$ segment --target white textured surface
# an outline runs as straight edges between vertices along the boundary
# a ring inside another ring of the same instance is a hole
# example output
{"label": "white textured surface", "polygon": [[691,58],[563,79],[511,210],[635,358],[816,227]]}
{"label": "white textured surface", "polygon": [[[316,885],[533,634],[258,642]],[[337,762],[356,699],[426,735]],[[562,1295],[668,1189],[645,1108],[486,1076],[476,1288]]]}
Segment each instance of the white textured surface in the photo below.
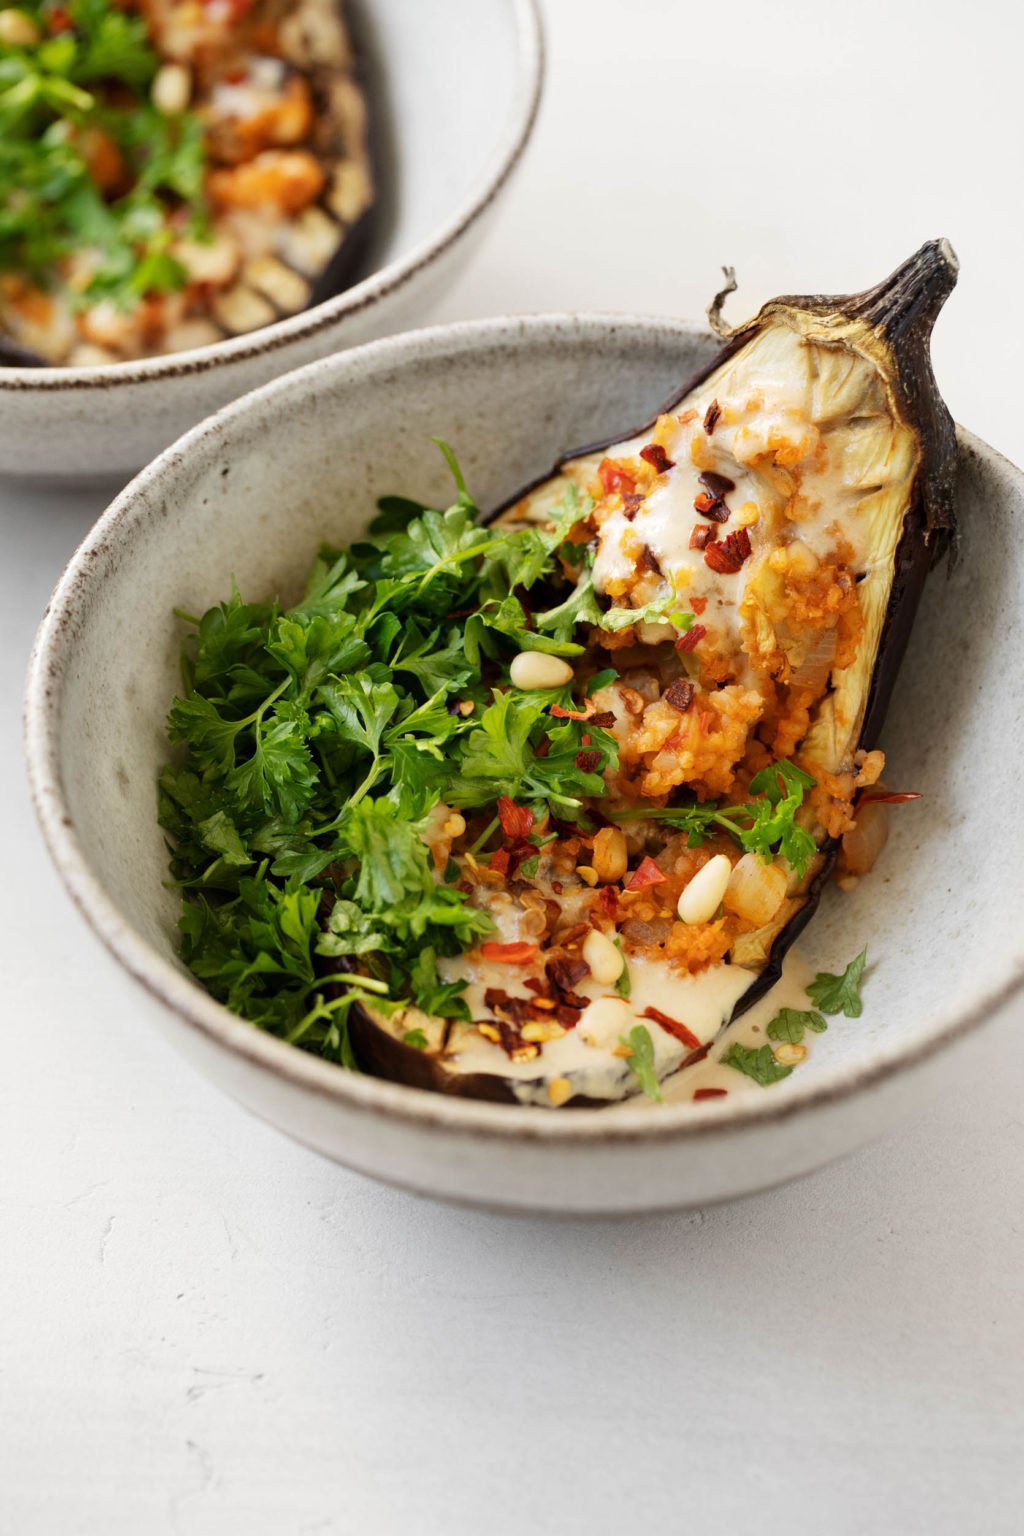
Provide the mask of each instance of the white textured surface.
{"label": "white textured surface", "polygon": [[[51,584],[100,502],[3,490],[0,680],[6,844],[0,935],[3,996],[0,1107],[0,1530],[24,1536],[310,1533],[368,1536],[673,1529],[809,1533],[1018,1531],[1024,1483],[1022,1353],[1024,1018],[1019,1012],[971,1043],[963,1079],[914,1126],[806,1183],[705,1215],[573,1227],[490,1218],[423,1205],[318,1161],[235,1109],[139,1024],[131,992],[66,905],[30,821],[17,750],[18,695],[32,630]],[[1015,185],[1019,43],[1006,5],[930,7],[863,5],[849,17],[819,7],[734,5],[728,13],[647,0],[549,0],[553,66],[540,136],[479,260],[443,316],[570,305],[699,311],[722,259],[736,262],[751,304],[778,288],[858,287],[932,233],[948,233],[965,263],[961,287],[941,325],[936,366],[955,414],[1018,461],[1024,456],[1015,360],[1022,338],[1009,291],[1003,328],[989,320],[1023,231],[1018,203],[992,189]],[[936,114],[931,143],[909,144],[921,112]],[[891,158],[884,135],[895,132],[917,162]]]}

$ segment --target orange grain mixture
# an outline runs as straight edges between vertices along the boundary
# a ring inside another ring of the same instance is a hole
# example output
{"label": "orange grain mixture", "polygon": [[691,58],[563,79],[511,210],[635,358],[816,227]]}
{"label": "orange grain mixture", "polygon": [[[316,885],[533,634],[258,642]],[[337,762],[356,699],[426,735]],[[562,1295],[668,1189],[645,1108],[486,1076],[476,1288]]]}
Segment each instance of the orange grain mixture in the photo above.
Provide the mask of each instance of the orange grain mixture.
{"label": "orange grain mixture", "polygon": [[[545,846],[534,878],[528,883],[462,863],[469,882],[492,911],[496,890],[518,895],[527,912],[522,931],[547,956],[575,958],[590,927],[610,934],[631,954],[666,961],[681,972],[695,973],[729,958],[742,960],[753,935],[778,933],[816,871],[816,860],[801,879],[778,857],[768,867],[721,831],[692,849],[684,835],[642,815],[614,826],[614,816],[688,799],[741,805],[754,774],[785,757],[816,779],[799,819],[816,838],[841,837],[853,826],[855,796],[881,777],[883,754],[857,752],[848,772],[830,772],[801,749],[834,672],[853,663],[865,633],[852,550],[835,529],[833,553],[823,559],[797,538],[774,540],[771,506],[733,496],[729,479],[713,471],[705,423],[719,424],[720,407],[695,426],[696,412],[659,419],[644,450],[633,457],[601,459],[585,490],[593,501],[569,539],[581,546],[627,521],[619,536],[620,564],[603,590],[616,606],[640,608],[664,591],[664,575],[632,525],[632,518],[680,455],[689,453],[702,478],[695,508],[708,522],[689,547],[717,551],[705,564],[725,582],[750,559],[758,575],[744,587],[737,626],[724,623],[713,587],[681,591],[678,602],[698,619],[687,633],[649,619],[616,631],[590,627],[587,654],[575,664],[587,709],[598,713],[616,740],[619,766],[605,775],[608,793],[596,819],[611,821],[591,834],[567,828]],[[785,517],[791,525],[800,509],[800,462],[820,462],[822,448],[812,425],[802,435],[772,430],[737,448],[786,487]],[[678,898],[690,880],[714,855],[725,853],[733,867],[722,905],[706,922],[685,923],[677,915]],[[617,676],[589,695],[587,680],[611,665]]]}

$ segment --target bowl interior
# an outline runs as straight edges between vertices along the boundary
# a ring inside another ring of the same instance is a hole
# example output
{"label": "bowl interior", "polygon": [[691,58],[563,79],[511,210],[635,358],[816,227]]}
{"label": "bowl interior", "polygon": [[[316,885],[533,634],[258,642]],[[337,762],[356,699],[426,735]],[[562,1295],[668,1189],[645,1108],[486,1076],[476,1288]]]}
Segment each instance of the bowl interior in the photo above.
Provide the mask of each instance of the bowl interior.
{"label": "bowl interior", "polygon": [[[34,776],[50,788],[43,807],[52,846],[101,927],[112,928],[103,899],[161,961],[175,965],[176,899],[163,888],[167,855],[155,818],[155,779],[167,752],[162,721],[176,687],[183,628],[172,614],[176,604],[198,612],[227,593],[233,578],[245,595],[295,597],[320,539],[349,540],[366,525],[376,496],[395,491],[447,502],[451,485],[430,436],[441,435],[453,445],[482,506],[494,505],[573,445],[638,424],[709,351],[712,342],[700,331],[666,322],[538,319],[484,323],[413,335],[326,360],[266,388],[194,432],[130,486],[84,546],[63,583],[45,629],[29,710],[36,713]],[[800,946],[814,964],[839,967],[867,943],[872,962],[862,1019],[835,1019],[805,1066],[771,1094],[799,1096],[843,1084],[921,1047],[993,1003],[1024,974],[1024,939],[1013,894],[1020,885],[1016,837],[993,835],[1014,763],[1024,749],[1021,474],[989,451],[965,439],[960,473],[961,555],[954,571],[932,574],[884,732],[890,787],[922,791],[927,799],[893,812],[891,839],[876,872],[851,895],[830,892]],[[683,1104],[671,1116],[702,1112]]]}
{"label": "bowl interior", "polygon": [[522,6],[514,0],[431,0],[430,6],[411,6],[403,0],[348,0],[354,36],[366,70],[379,187],[373,232],[360,276],[366,276],[409,255],[470,199],[488,175],[507,131],[523,82],[522,43]]}

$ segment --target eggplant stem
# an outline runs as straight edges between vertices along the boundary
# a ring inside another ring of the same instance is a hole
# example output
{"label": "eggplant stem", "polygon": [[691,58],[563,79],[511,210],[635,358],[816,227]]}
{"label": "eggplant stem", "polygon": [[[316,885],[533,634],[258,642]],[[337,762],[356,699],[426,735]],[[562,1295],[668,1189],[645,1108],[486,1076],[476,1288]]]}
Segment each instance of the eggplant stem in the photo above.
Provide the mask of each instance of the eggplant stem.
{"label": "eggplant stem", "polygon": [[735,269],[730,266],[723,266],[722,271],[726,281],[722,289],[716,293],[706,312],[709,324],[714,333],[721,338],[728,338],[731,329],[722,318],[722,311],[726,298],[737,290]]}

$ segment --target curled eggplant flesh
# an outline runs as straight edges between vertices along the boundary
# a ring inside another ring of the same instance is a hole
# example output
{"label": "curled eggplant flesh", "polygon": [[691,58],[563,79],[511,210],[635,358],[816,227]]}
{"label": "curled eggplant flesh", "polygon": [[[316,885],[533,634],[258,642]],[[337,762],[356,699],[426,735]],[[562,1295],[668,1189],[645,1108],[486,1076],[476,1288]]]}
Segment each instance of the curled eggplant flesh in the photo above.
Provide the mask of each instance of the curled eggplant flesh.
{"label": "curled eggplant flesh", "polygon": [[[545,949],[525,968],[486,964],[477,953],[446,962],[448,976],[465,978],[473,1024],[454,1024],[410,1012],[389,1019],[366,1009],[353,1016],[354,1048],[367,1069],[438,1091],[518,1103],[589,1106],[632,1096],[641,1086],[627,1046],[630,1027],[644,1023],[652,1040],[654,1073],[662,1081],[697,1061],[718,1032],[778,981],[784,955],[813,914],[832,869],[858,785],[881,771],[877,741],[927,570],[954,541],[954,426],[936,388],[928,355],[931,326],[956,280],[957,258],[942,240],[929,242],[884,282],[860,296],[777,299],[727,337],[720,355],[676,393],[652,423],[566,457],[498,513],[506,523],[545,525],[573,486],[587,512],[572,541],[589,538],[590,576],[601,606],[675,604],[699,614],[701,639],[679,651],[671,625],[645,622],[611,640],[593,628],[584,667],[618,666],[623,683],[647,678],[639,740],[619,683],[602,688],[593,703],[615,716],[621,764],[601,814],[727,794],[732,773],[749,782],[751,766],[792,759],[817,781],[799,816],[816,849],[801,875],[780,860],[785,895],[768,920],[737,923],[726,952],[684,974],[650,942],[631,946],[629,1000],[585,974],[570,984],[577,1017],[546,1038],[542,1021],[563,996],[555,988],[547,1015],[528,1004],[543,988]],[[660,738],[656,727],[673,670],[692,687],[707,720],[726,705],[740,726],[714,759],[684,737]],[[541,893],[561,903],[564,927],[588,921],[595,892],[561,883]],[[659,824],[639,821],[631,832],[632,854],[661,847]],[[507,894],[498,937],[515,940],[518,901]],[[656,919],[640,939],[662,936],[674,913]],[[629,952],[629,922],[618,936]],[[404,1043],[414,1027],[419,1047]]]}

